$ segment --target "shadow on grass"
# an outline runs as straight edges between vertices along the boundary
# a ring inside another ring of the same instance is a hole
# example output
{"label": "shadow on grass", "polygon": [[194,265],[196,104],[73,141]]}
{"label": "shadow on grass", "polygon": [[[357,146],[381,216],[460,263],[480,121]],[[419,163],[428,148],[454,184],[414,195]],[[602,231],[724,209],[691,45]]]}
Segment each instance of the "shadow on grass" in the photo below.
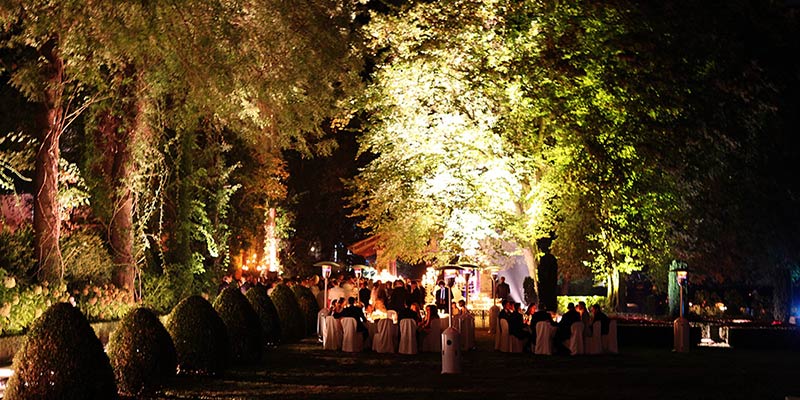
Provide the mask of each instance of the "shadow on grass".
{"label": "shadow on grass", "polygon": [[493,351],[491,338],[483,331],[478,333],[478,350],[463,353],[462,362],[463,373],[459,375],[441,375],[441,355],[423,354],[412,356],[366,352],[357,354],[323,351],[320,344],[310,340],[272,350],[259,365],[232,369],[222,377],[179,377],[156,395],[153,399],[410,399],[607,399],[783,399],[788,395],[800,395],[800,379],[797,375],[799,353],[775,351],[748,351],[732,349],[698,349],[686,354],[676,354],[667,349],[622,348],[620,355],[586,356],[536,356],[529,354],[507,354]]}

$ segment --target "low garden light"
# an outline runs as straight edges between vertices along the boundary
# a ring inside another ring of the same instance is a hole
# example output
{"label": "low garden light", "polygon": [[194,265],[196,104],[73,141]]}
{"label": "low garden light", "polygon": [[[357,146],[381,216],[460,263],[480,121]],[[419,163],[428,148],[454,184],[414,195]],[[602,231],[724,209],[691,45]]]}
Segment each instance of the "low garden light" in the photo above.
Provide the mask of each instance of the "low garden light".
{"label": "low garden light", "polygon": [[689,338],[690,329],[688,321],[685,317],[685,307],[684,294],[688,285],[689,270],[684,262],[674,262],[675,267],[670,272],[675,272],[677,283],[679,287],[680,315],[674,322],[673,326],[674,332],[674,352],[688,352],[690,347]]}

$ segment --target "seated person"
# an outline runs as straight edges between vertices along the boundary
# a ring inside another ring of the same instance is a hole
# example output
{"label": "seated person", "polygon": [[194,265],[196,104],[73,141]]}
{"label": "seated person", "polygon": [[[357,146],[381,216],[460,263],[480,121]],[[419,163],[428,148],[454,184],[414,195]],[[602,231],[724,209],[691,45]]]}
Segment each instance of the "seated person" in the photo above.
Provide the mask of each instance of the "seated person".
{"label": "seated person", "polygon": [[340,318],[339,314],[340,315],[344,308],[344,304],[345,300],[342,296],[337,300],[332,302],[331,305],[331,312],[330,314],[336,318]]}
{"label": "seated person", "polygon": [[467,308],[465,300],[464,301],[463,299],[458,301],[459,316],[460,315],[465,315],[463,316],[471,315],[471,311]]}
{"label": "seated person", "polygon": [[529,349],[529,343],[531,336],[530,332],[525,329],[526,327],[523,320],[522,312],[521,314],[519,304],[509,301],[507,303],[507,313],[506,318],[509,328],[509,334],[524,342],[524,346],[523,349]]}
{"label": "seated person", "polygon": [[361,307],[355,306],[356,299],[352,296],[348,298],[348,307],[344,308],[337,318],[345,318],[350,317],[356,319],[356,331],[361,332],[365,340],[367,339],[368,335],[368,330],[366,325],[366,318]]}
{"label": "seated person", "polygon": [[426,310],[425,315],[421,322],[419,323],[418,328],[419,331],[430,332],[432,328],[436,327],[440,327],[440,323],[439,319],[438,310],[435,305],[430,304],[425,307]]}
{"label": "seated person", "polygon": [[562,315],[561,319],[558,324],[555,339],[556,346],[562,351],[567,350],[567,353],[570,353],[562,343],[567,340],[571,337],[571,325],[576,322],[581,322],[581,317],[572,302],[567,305],[568,311]]}
{"label": "seated person", "polygon": [[598,304],[594,304],[591,308],[592,312],[592,316],[591,325],[596,321],[601,321],[601,335],[607,335],[609,331],[610,318],[605,314],[601,310],[600,306]]}
{"label": "seated person", "polygon": [[415,302],[413,302],[409,299],[406,303],[406,307],[398,312],[398,321],[405,319],[413,319],[418,325],[421,321],[421,316],[419,315],[418,306]]}
{"label": "seated person", "polygon": [[528,311],[530,315],[529,324],[532,334],[531,344],[535,344],[536,336],[536,327],[539,322],[547,322],[553,326],[556,326],[551,314],[547,310],[543,303],[538,306],[532,304]]}
{"label": "seated person", "polygon": [[460,312],[460,311],[456,302],[451,302],[450,312],[453,317],[459,316]]}

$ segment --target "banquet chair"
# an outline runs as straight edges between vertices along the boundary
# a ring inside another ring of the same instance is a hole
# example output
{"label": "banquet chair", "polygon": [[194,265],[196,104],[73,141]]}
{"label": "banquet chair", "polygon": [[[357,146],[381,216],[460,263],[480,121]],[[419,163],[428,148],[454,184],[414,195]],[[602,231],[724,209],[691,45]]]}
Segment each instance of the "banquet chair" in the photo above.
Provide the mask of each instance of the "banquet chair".
{"label": "banquet chair", "polygon": [[325,329],[323,335],[323,348],[326,350],[337,350],[341,349],[342,345],[343,330],[339,320],[335,319],[332,315],[325,318]]}
{"label": "banquet chair", "polygon": [[496,333],[497,329],[497,326],[499,318],[499,314],[500,308],[494,304],[489,310],[489,333],[492,334]]}
{"label": "banquet chair", "polygon": [[571,334],[567,344],[571,355],[579,355],[584,354],[584,342],[583,338],[584,330],[584,324],[581,322],[575,322],[570,326]]}
{"label": "banquet chair", "polygon": [[417,354],[418,350],[417,337],[416,338],[417,330],[417,324],[415,320],[409,318],[407,319],[400,320],[399,351],[400,354]]}
{"label": "banquet chair", "polygon": [[524,342],[515,336],[510,334],[508,322],[506,319],[500,319],[498,326],[498,333],[497,333],[500,337],[500,344],[499,349],[501,352],[520,353],[523,351]]}
{"label": "banquet chair", "polygon": [[424,335],[421,347],[421,352],[428,352],[441,353],[442,349],[441,342],[441,334],[443,330],[442,326],[447,326],[447,320],[443,319],[439,319],[439,324],[433,323],[431,324],[431,328],[428,333]]}
{"label": "banquet chair", "polygon": [[475,347],[475,324],[474,315],[468,314],[458,318],[458,329],[460,333],[460,337],[461,345],[462,350],[469,350]]}
{"label": "banquet chair", "polygon": [[379,319],[376,323],[377,328],[374,336],[372,340],[372,349],[379,353],[394,353],[395,351],[397,339],[394,326],[391,319]]}
{"label": "banquet chair", "polygon": [[609,322],[609,331],[607,335],[602,335],[602,347],[604,353],[618,354],[617,329],[617,323],[614,319]]}
{"label": "banquet chair", "polygon": [[361,352],[363,349],[363,337],[361,333],[357,331],[357,322],[355,318],[348,317],[340,319],[343,331],[342,351],[347,352]]}
{"label": "banquet chair", "polygon": [[584,337],[584,349],[586,354],[593,354],[591,355],[601,354],[603,351],[601,335],[601,321],[597,321],[592,324],[591,331],[591,336]]}
{"label": "banquet chair", "polygon": [[553,339],[557,329],[550,323],[546,321],[542,321],[536,324],[536,341],[534,349],[534,354],[553,355]]}

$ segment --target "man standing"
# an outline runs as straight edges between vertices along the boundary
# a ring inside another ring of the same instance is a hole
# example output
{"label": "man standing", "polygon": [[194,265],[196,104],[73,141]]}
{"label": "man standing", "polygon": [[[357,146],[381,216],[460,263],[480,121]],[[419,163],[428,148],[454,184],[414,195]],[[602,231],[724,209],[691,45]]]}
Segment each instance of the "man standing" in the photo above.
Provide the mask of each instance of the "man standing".
{"label": "man standing", "polygon": [[498,299],[505,300],[510,300],[510,287],[505,281],[505,277],[500,277],[500,280],[497,286],[496,291],[496,295]]}
{"label": "man standing", "polygon": [[449,312],[450,290],[449,288],[445,286],[445,281],[439,281],[438,283],[439,289],[436,290],[436,306],[438,310],[442,311]]}

